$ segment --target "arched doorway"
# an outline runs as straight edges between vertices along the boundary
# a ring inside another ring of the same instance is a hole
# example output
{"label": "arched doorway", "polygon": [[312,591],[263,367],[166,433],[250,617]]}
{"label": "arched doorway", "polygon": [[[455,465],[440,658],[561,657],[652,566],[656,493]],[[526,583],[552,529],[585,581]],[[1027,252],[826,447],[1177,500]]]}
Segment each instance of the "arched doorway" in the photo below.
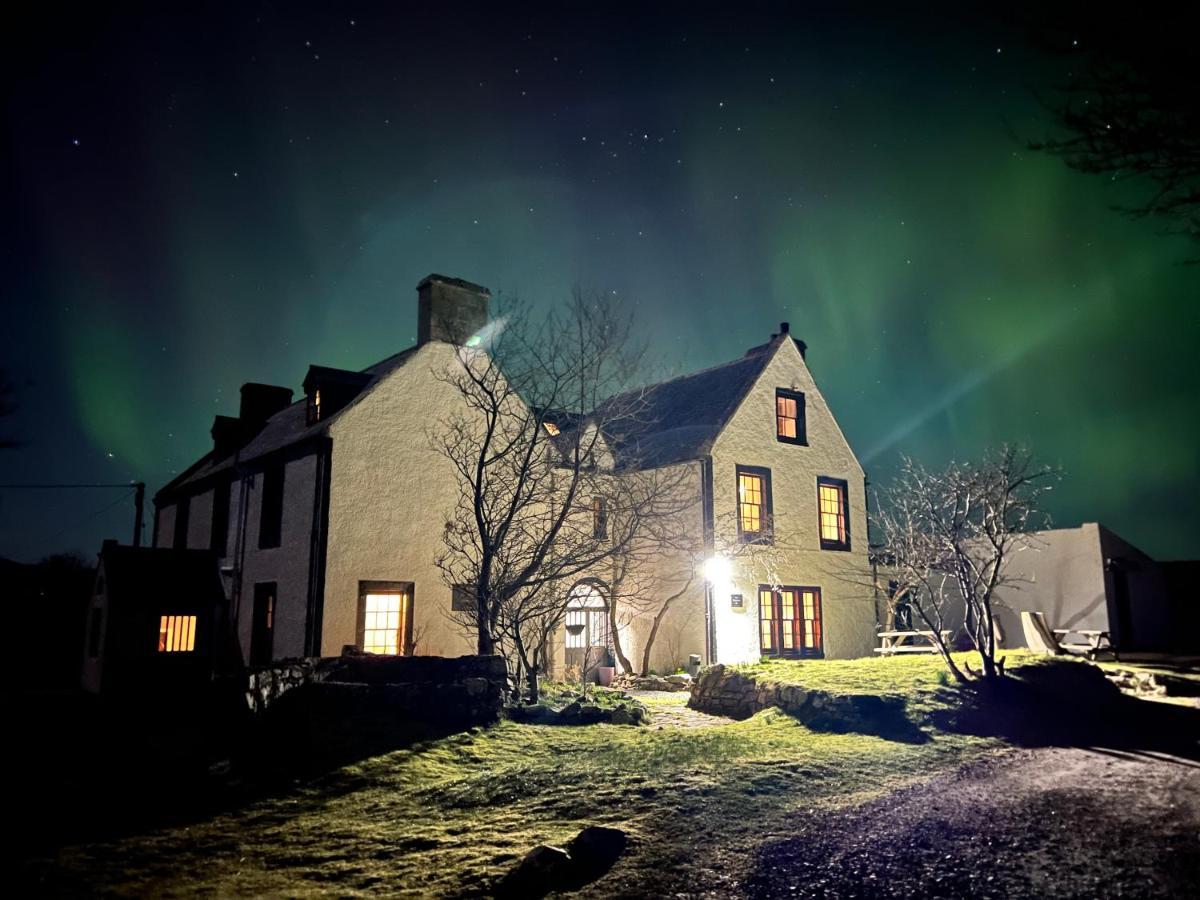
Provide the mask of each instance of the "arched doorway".
{"label": "arched doorway", "polygon": [[565,641],[564,665],[568,672],[578,672],[582,680],[596,680],[597,667],[612,665],[611,654],[611,637],[609,627],[607,588],[601,581],[588,579],[577,583],[570,589],[564,621]]}

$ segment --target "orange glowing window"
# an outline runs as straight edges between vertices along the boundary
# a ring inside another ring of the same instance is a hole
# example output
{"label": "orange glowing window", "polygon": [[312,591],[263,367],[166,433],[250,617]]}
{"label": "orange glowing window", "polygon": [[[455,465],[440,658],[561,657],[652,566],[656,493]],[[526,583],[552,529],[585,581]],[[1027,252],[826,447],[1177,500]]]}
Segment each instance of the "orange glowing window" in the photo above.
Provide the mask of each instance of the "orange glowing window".
{"label": "orange glowing window", "polygon": [[820,589],[815,587],[789,587],[771,588],[762,584],[759,592],[760,648],[762,655],[792,657],[818,657],[823,655],[821,629]]}
{"label": "orange glowing window", "polygon": [[394,592],[392,593],[368,593],[364,596],[362,649],[366,652],[380,654],[399,654],[403,652],[404,638],[406,631],[408,611],[408,599],[405,593]]}
{"label": "orange glowing window", "polygon": [[157,652],[193,652],[195,647],[197,616],[163,615],[160,619],[160,627]]}
{"label": "orange glowing window", "polygon": [[848,519],[847,482],[839,479],[825,478],[818,478],[818,500],[820,541],[822,549],[850,549],[850,537]]}
{"label": "orange glowing window", "polygon": [[771,510],[770,481],[770,473],[768,469],[738,466],[737,471],[737,490],[738,528],[743,540],[755,540],[765,535],[769,529]]}
{"label": "orange glowing window", "polygon": [[777,437],[779,441],[787,443],[806,444],[804,397],[803,393],[781,389],[776,390],[776,417]]}

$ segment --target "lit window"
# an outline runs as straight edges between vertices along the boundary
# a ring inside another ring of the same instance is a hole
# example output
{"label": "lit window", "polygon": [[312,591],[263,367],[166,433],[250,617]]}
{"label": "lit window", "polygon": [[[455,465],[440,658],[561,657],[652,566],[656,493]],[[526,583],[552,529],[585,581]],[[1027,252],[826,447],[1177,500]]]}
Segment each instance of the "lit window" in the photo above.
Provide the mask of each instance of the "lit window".
{"label": "lit window", "polygon": [[320,388],[316,388],[308,398],[308,424],[312,424],[320,421]]}
{"label": "lit window", "polygon": [[780,389],[776,390],[776,415],[777,439],[782,442],[801,444],[806,444],[805,401],[803,393]]}
{"label": "lit window", "polygon": [[197,617],[193,615],[189,616],[179,615],[161,615],[160,620],[160,627],[157,652],[193,652],[195,648],[196,627]]}
{"label": "lit window", "polygon": [[602,497],[594,497],[592,501],[593,527],[593,537],[598,540],[605,540],[607,537],[607,506],[606,499]]}
{"label": "lit window", "polygon": [[850,536],[848,516],[847,482],[844,480],[820,477],[818,481],[818,497],[820,542],[822,549],[850,550]]}
{"label": "lit window", "polygon": [[738,466],[737,471],[738,501],[738,523],[739,533],[743,540],[760,540],[769,532],[771,510],[770,473],[768,469]]}
{"label": "lit window", "polygon": [[365,652],[379,654],[402,654],[404,649],[408,612],[408,593],[397,592],[368,592],[363,595],[363,622],[361,646]]}
{"label": "lit window", "polygon": [[556,436],[560,434],[560,429],[554,422],[544,421],[543,425],[547,433],[552,436]]}
{"label": "lit window", "polygon": [[784,587],[774,589],[764,585],[759,589],[760,650],[764,655],[793,657],[822,655],[821,630],[820,588]]}

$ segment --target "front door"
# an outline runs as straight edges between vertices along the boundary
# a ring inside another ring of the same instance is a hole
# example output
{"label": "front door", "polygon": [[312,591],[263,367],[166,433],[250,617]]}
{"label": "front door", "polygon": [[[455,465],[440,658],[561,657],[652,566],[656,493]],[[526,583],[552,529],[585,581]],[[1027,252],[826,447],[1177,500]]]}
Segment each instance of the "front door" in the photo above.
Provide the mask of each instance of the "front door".
{"label": "front door", "polygon": [[760,584],[759,599],[760,637],[760,651],[765,656],[798,657],[823,657],[821,617],[821,592],[819,587],[781,587],[776,589]]}
{"label": "front door", "polygon": [[273,657],[273,629],[275,614],[276,584],[272,582],[255,584],[252,617],[252,628],[250,658],[250,664],[258,666],[270,664]]}
{"label": "front door", "polygon": [[597,666],[609,666],[609,631],[607,602],[599,589],[589,583],[581,583],[572,589],[565,616],[565,653],[564,662],[571,678],[577,677],[581,680],[595,680]]}

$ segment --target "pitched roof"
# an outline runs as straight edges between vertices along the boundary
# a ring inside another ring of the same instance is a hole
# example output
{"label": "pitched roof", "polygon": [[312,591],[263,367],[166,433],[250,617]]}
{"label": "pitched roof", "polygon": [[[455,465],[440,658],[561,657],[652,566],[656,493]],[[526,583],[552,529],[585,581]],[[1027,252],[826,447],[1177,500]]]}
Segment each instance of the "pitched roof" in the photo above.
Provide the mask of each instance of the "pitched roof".
{"label": "pitched roof", "polygon": [[[271,416],[260,430],[236,453],[232,452],[218,457],[212,450],[161,489],[156,496],[178,490],[221,472],[233,469],[235,465],[254,460],[286,448],[324,436],[330,426],[354,401],[335,413],[315,423],[309,424],[307,420],[307,397],[305,396]],[[420,347],[414,346],[391,356],[360,371],[370,377],[358,398],[362,397],[384,378],[405,364]]]}
{"label": "pitched roof", "polygon": [[182,609],[223,603],[225,599],[216,556],[213,551],[123,546],[106,543],[100,554],[103,564],[108,596],[121,603],[162,603],[164,586],[170,586],[170,601]]}
{"label": "pitched roof", "polygon": [[613,398],[601,408],[612,411],[624,408],[635,411],[627,418],[616,412],[617,422],[605,430],[618,465],[650,468],[700,458],[708,453],[720,432],[763,371],[786,335],[779,335],[767,343],[753,348],[739,359],[623,394]]}

